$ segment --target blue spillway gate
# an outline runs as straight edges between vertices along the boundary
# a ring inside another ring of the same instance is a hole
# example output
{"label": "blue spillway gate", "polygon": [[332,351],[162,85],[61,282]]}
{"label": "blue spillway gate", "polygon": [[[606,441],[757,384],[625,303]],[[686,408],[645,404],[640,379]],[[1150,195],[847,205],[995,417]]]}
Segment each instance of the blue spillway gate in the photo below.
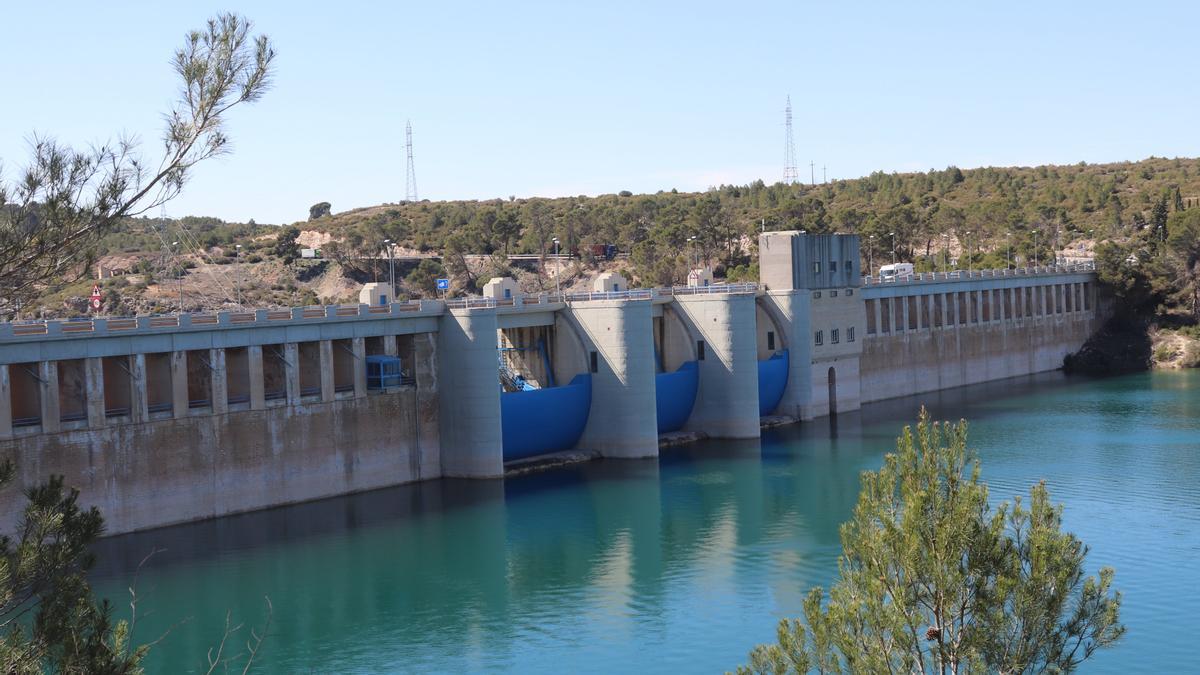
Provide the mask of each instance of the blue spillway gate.
{"label": "blue spillway gate", "polygon": [[680,430],[687,421],[693,409],[698,389],[698,365],[696,361],[684,362],[674,373],[656,373],[656,403],[658,427],[658,434]]}
{"label": "blue spillway gate", "polygon": [[501,393],[503,459],[507,462],[570,449],[578,443],[588,420],[591,402],[591,375],[586,373],[576,376],[568,385],[521,391]]}
{"label": "blue spillway gate", "polygon": [[402,378],[401,359],[395,356],[381,355],[371,355],[366,357],[365,361],[367,388],[371,390],[377,390],[401,386]]}
{"label": "blue spillway gate", "polygon": [[787,349],[776,353],[769,358],[758,362],[759,374],[758,372],[760,416],[769,415],[778,407],[787,385],[789,368],[789,357]]}

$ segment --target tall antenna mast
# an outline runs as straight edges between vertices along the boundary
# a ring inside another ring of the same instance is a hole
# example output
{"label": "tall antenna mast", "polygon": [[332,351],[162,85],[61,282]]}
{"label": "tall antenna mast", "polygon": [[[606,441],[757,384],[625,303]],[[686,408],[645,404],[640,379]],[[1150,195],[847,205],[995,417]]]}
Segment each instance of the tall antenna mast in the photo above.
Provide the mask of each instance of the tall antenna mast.
{"label": "tall antenna mast", "polygon": [[798,173],[795,158],[795,153],[793,137],[792,114],[792,108],[789,95],[787,98],[787,105],[785,111],[785,155],[783,181],[784,184],[794,184],[798,182]]}
{"label": "tall antenna mast", "polygon": [[413,154],[412,135],[412,130],[411,121],[407,121],[406,126],[407,175],[406,196],[406,201],[410,202],[414,202],[418,201]]}

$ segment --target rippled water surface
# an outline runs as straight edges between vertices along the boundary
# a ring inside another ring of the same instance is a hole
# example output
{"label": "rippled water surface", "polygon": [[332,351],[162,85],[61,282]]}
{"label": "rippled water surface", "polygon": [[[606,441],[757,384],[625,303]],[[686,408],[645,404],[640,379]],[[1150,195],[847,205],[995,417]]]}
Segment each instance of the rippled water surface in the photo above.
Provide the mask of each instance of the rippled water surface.
{"label": "rippled water surface", "polygon": [[235,622],[262,624],[265,595],[275,606],[259,672],[453,672],[491,670],[526,672],[714,672],[736,667],[755,643],[772,639],[777,617],[797,615],[807,587],[832,581],[839,549],[837,526],[847,518],[857,495],[859,471],[875,468],[922,402],[939,418],[967,417],[994,499],[1009,498],[1042,478],[1065,507],[1065,524],[1091,547],[1088,566],[1115,565],[1129,632],[1122,644],[1088,662],[1087,672],[1178,671],[1195,668],[1194,642],[1200,625],[1200,372],[1147,374],[1103,380],[1072,380],[1056,373],[873,405],[859,413],[765,432],[761,442],[708,442],[667,450],[659,461],[603,461],[502,482],[440,481],[107,540],[99,547],[98,591],[121,604],[139,559],[162,548],[140,571],[137,640],[147,641],[174,626],[149,659],[150,672],[205,672],[205,652],[220,641],[227,611]]}

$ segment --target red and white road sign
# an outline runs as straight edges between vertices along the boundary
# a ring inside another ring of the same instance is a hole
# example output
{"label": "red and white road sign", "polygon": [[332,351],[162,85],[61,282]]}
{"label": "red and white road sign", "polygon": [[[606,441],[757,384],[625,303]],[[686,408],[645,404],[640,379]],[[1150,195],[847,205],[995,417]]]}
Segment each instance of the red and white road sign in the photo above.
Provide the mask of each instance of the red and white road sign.
{"label": "red and white road sign", "polygon": [[102,297],[99,285],[95,284],[93,287],[90,302],[91,308],[95,311],[99,311],[102,305]]}

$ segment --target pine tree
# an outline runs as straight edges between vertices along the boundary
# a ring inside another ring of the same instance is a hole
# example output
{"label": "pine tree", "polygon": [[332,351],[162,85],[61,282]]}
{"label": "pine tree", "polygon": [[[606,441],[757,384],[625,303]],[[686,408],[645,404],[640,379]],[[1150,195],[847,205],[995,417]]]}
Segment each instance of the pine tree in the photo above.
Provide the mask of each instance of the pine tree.
{"label": "pine tree", "polygon": [[779,624],[776,644],[756,646],[741,673],[1001,672],[1005,673],[1070,672],[1101,648],[1111,646],[1125,631],[1119,620],[1121,593],[1112,591],[1113,569],[1104,567],[1097,577],[1084,577],[1083,564],[1087,549],[1076,537],[1061,530],[1061,507],[1052,504],[1044,484],[1033,486],[1027,508],[1020,500],[992,509],[977,461],[967,449],[967,425],[933,424],[923,409],[915,432],[907,426],[880,471],[863,473],[861,494],[851,519],[841,527],[843,553],[839,561],[839,577],[826,598],[821,588],[813,588],[804,604],[804,621],[783,619]]}
{"label": "pine tree", "polygon": [[[26,492],[29,499],[15,537],[0,537],[0,672],[25,675],[45,672],[126,674],[141,673],[140,663],[148,647],[130,647],[130,625],[123,621],[113,623],[108,601],[95,601],[86,577],[94,561],[89,549],[103,530],[103,519],[94,507],[85,511],[78,506],[78,490],[64,488],[62,476],[52,476],[48,482]],[[0,486],[13,479],[13,469],[10,462],[0,466]]]}

